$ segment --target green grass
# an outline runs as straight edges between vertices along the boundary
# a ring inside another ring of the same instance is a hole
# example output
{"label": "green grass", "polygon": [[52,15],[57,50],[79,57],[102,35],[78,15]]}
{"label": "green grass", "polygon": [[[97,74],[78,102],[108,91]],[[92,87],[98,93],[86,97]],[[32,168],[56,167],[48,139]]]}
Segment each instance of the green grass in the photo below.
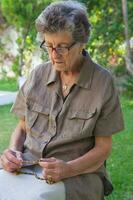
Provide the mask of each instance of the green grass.
{"label": "green grass", "polygon": [[17,91],[18,89],[18,87],[16,79],[11,79],[7,78],[9,79],[4,79],[0,80],[0,90],[3,91]]}
{"label": "green grass", "polygon": [[[106,197],[106,200],[133,200],[133,161],[132,157],[133,151],[133,144],[132,140],[133,136],[133,100],[129,98],[125,97],[121,98],[122,105],[122,109],[124,114],[125,126],[125,130],[122,132],[113,136],[113,146],[112,153],[110,157],[107,162],[107,167],[113,183],[114,187],[114,192],[108,197]],[[17,119],[11,114],[9,112],[11,105],[7,105],[9,106],[1,106],[0,109],[0,152],[1,152],[8,146],[9,138],[14,129],[15,126],[17,122]]]}
{"label": "green grass", "polygon": [[112,153],[107,163],[107,167],[111,177],[114,187],[114,191],[110,197],[106,198],[106,200],[133,200],[133,150],[133,141],[132,143],[133,137],[133,100],[122,96],[121,100],[122,104],[122,108],[124,115],[125,126],[125,130],[119,134],[114,135],[113,140],[113,146]]}
{"label": "green grass", "polygon": [[9,140],[10,136],[14,129],[16,124],[17,124],[17,120],[10,112],[11,105],[6,105],[8,106],[0,106],[0,153],[6,148],[8,147]]}

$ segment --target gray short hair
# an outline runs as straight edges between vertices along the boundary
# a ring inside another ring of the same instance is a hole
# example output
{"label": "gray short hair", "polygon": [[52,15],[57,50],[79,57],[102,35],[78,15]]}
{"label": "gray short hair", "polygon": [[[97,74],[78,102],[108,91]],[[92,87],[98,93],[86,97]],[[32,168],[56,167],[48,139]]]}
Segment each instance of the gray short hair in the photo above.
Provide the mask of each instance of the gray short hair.
{"label": "gray short hair", "polygon": [[90,32],[90,28],[91,26],[88,20],[87,15],[86,7],[82,4],[76,1],[69,0],[67,1],[61,1],[52,3],[43,10],[36,20],[36,26],[37,30],[40,35],[44,35],[44,33],[55,33],[59,31],[67,31],[71,33],[73,38],[75,42],[86,43],[87,43],[89,38]]}

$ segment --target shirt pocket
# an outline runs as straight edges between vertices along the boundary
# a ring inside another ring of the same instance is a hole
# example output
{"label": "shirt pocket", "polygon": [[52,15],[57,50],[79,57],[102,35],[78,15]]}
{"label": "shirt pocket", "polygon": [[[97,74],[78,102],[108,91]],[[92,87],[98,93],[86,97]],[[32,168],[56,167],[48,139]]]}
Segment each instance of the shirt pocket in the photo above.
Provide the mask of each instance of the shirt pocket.
{"label": "shirt pocket", "polygon": [[67,118],[67,123],[66,121],[65,129],[66,129],[68,133],[66,134],[69,135],[71,137],[77,138],[75,137],[79,136],[83,137],[86,136],[84,137],[88,136],[92,135],[91,134],[90,130],[93,122],[94,121],[94,117],[96,113],[96,109],[95,109],[91,111],[86,112],[88,111],[82,111],[84,110],[78,111],[69,111]]}
{"label": "shirt pocket", "polygon": [[30,133],[32,136],[41,137],[43,133],[47,131],[49,123],[49,120],[50,108],[47,107],[39,104],[35,102],[30,104],[28,104],[27,109],[26,122],[27,128],[30,132]]}

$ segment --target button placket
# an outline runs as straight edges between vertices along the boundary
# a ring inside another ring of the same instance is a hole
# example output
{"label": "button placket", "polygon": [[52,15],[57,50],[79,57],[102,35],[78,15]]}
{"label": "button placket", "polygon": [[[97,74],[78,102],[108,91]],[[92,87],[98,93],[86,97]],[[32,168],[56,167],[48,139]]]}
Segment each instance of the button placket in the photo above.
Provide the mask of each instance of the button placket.
{"label": "button placket", "polygon": [[51,135],[54,136],[56,133],[56,117],[53,115],[51,115],[49,119],[49,130]]}

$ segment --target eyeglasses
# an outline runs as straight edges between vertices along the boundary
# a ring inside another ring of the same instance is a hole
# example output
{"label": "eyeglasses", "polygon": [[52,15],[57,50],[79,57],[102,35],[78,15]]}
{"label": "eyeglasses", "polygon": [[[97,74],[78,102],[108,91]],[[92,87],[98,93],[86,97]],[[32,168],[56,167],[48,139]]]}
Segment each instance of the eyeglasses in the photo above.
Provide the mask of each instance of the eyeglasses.
{"label": "eyeglasses", "polygon": [[[15,173],[16,175],[23,174],[31,175],[36,176],[34,177],[40,180],[44,180],[47,182],[45,183],[51,184],[56,183],[51,179],[53,178],[49,175],[50,176],[46,179],[45,179],[41,176],[36,173],[37,172],[31,171],[24,171],[20,169],[22,168],[18,169]],[[23,160],[22,163],[22,167],[30,166],[31,165],[35,165],[44,160],[42,159],[44,158],[40,158],[40,159],[29,161],[31,160]]]}
{"label": "eyeglasses", "polygon": [[[13,172],[17,175],[21,174],[34,175],[37,179],[44,180],[44,178],[39,176],[36,172],[32,171],[28,172],[30,171],[24,171],[20,169],[22,168],[19,169],[15,172]],[[22,161],[22,167],[25,167],[38,164],[42,159],[37,159],[39,160],[32,160],[34,161],[26,160]]]}
{"label": "eyeglasses", "polygon": [[43,50],[49,52],[47,53],[52,53],[54,49],[58,55],[59,54],[64,55],[69,53],[67,52],[69,52],[71,48],[73,48],[75,44],[76,44],[78,43],[74,42],[68,47],[53,47],[45,43],[45,41],[43,41],[40,46],[41,50],[42,48]]}
{"label": "eyeglasses", "polygon": [[[34,175],[35,177],[36,178],[40,180],[45,180],[44,178],[39,176],[38,174],[33,171],[34,172],[28,172],[19,170],[14,173],[17,175],[21,174]],[[46,181],[47,181],[48,180],[46,180]]]}

